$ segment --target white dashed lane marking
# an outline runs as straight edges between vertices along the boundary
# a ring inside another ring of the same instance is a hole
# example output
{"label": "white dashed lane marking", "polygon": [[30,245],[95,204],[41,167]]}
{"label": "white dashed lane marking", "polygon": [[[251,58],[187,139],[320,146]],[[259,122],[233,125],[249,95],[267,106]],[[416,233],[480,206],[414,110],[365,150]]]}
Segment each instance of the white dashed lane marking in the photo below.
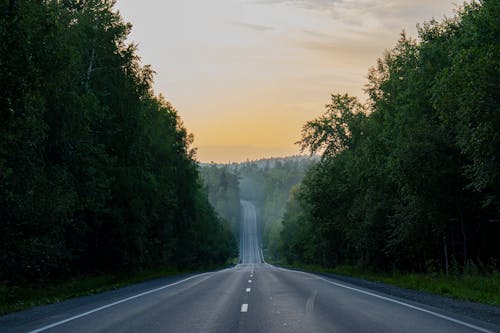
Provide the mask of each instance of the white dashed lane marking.
{"label": "white dashed lane marking", "polygon": [[251,290],[251,288],[246,288],[246,292],[250,292]]}
{"label": "white dashed lane marking", "polygon": [[241,308],[241,312],[248,312],[248,304],[242,304]]}

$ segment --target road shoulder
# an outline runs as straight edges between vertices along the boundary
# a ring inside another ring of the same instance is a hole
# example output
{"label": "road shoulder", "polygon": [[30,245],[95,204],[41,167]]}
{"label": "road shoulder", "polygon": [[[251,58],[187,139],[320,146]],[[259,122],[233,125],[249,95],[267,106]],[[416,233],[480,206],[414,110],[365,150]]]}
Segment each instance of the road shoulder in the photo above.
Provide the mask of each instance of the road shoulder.
{"label": "road shoulder", "polygon": [[500,327],[500,307],[449,298],[422,291],[412,290],[380,282],[370,281],[364,279],[346,276],[330,273],[321,273],[313,272],[314,274],[329,278],[356,286],[372,290],[393,297],[414,302],[452,313],[478,320]]}

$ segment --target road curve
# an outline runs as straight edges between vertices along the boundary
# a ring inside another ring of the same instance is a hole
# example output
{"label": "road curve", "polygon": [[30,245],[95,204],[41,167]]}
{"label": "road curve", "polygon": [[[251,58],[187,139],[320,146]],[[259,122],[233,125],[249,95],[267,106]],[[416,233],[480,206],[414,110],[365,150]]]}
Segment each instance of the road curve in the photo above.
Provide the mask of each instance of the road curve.
{"label": "road curve", "polygon": [[401,299],[395,298],[317,275],[283,269],[264,263],[258,240],[255,208],[250,202],[242,201],[243,219],[241,227],[240,255],[242,263],[232,268],[174,279],[165,284],[133,291],[125,288],[123,292],[93,296],[80,302],[73,300],[50,306],[41,307],[16,314],[0,317],[0,332],[355,332],[500,332],[500,327]]}

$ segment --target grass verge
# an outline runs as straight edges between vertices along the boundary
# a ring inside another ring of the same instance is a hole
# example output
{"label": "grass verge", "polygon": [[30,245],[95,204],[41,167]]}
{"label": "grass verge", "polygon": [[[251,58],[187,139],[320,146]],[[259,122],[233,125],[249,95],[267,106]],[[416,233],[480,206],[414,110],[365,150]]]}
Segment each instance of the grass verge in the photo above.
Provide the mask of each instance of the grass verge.
{"label": "grass verge", "polygon": [[486,275],[482,275],[477,273],[472,273],[460,275],[446,275],[442,273],[421,274],[392,272],[391,273],[381,272],[376,272],[355,266],[341,266],[334,268],[324,268],[319,266],[303,265],[286,266],[311,272],[326,273],[330,273],[347,276],[361,278],[372,281],[380,282],[414,290],[423,291],[452,298],[496,306],[500,306],[500,273],[497,272]]}
{"label": "grass verge", "polygon": [[[194,273],[199,271],[185,271],[162,269],[146,270],[129,274],[105,274],[75,277],[60,283],[50,283],[15,286],[10,286],[0,283],[0,315],[23,310],[39,305],[55,303],[68,299],[80,296],[90,295],[120,288],[129,285],[149,280],[181,274]],[[205,272],[228,266],[206,268]]]}

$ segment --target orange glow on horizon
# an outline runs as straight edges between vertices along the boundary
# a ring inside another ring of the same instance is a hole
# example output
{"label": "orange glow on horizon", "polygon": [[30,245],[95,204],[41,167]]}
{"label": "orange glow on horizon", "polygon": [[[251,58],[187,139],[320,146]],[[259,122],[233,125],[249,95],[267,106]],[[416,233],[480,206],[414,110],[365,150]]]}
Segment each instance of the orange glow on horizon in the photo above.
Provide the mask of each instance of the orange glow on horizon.
{"label": "orange glow on horizon", "polygon": [[177,108],[187,130],[195,136],[194,147],[198,147],[198,160],[205,162],[224,162],[298,154],[298,148],[294,143],[299,140],[303,124],[322,113],[331,93],[347,93],[364,99],[363,87],[367,82],[368,70],[386,50],[393,47],[404,29],[412,36],[416,36],[416,24],[452,14],[456,6],[451,0],[411,0],[326,1],[306,0],[302,1],[272,0],[247,1],[219,0],[153,1],[117,0],[116,7],[126,20],[134,24],[129,41],[138,44],[143,64],[151,64],[155,72],[155,91],[164,95]]}

